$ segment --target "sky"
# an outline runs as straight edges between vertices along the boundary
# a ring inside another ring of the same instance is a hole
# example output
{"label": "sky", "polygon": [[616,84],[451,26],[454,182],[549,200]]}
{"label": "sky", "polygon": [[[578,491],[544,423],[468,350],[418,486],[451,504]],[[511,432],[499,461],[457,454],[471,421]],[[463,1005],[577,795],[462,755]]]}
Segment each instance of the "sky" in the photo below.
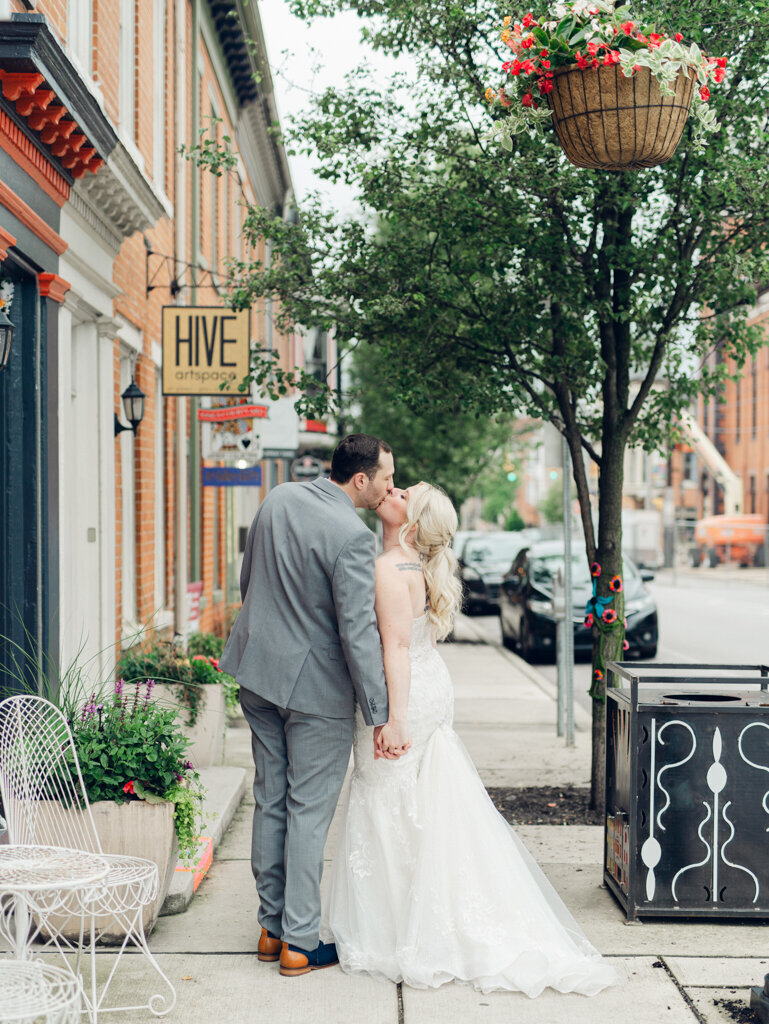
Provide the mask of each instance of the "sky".
{"label": "sky", "polygon": [[[268,52],[280,121],[285,128],[292,116],[309,108],[311,96],[333,85],[342,85],[345,74],[353,69],[365,59],[371,70],[385,74],[406,64],[375,53],[361,42],[359,36],[360,19],[352,12],[345,12],[330,18],[318,18],[309,25],[291,15],[285,0],[259,0],[259,10]],[[325,193],[340,211],[349,213],[355,206],[355,195],[348,186],[330,184],[315,177],[312,159],[297,154],[289,158],[295,192],[300,201],[311,189]]]}
{"label": "sky", "polygon": [[[359,20],[354,13],[348,12],[325,19],[317,19],[310,28],[305,23],[291,15],[285,0],[259,0],[259,10],[266,42],[280,121],[284,127],[293,115],[308,108],[312,93],[319,94],[328,86],[341,84],[345,74],[357,65],[366,52],[359,40]],[[295,193],[300,200],[311,190],[318,189],[346,203],[354,200],[346,186],[337,189],[316,177],[311,159],[300,154],[289,157]]]}

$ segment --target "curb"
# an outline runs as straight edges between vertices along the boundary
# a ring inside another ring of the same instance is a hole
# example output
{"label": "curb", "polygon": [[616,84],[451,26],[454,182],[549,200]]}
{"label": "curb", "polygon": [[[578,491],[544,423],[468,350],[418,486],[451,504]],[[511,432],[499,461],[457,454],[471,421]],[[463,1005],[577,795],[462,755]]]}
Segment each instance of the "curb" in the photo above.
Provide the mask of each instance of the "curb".
{"label": "curb", "polygon": [[178,862],[168,893],[160,912],[160,916],[169,916],[185,912],[212,862],[214,850],[221,842],[245,794],[247,773],[245,768],[224,765],[200,769],[200,777],[206,791],[203,806],[208,835],[200,839],[201,846],[199,855],[193,866]]}

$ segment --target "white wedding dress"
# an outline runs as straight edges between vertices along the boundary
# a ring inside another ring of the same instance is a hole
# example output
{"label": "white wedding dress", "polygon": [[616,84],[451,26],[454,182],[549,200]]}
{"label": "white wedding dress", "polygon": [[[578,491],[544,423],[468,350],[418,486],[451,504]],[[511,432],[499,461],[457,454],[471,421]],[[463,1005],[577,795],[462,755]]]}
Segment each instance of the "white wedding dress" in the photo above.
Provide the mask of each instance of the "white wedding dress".
{"label": "white wedding dress", "polygon": [[471,984],[484,993],[499,989],[521,991],[534,998],[546,988],[592,995],[623,977],[592,947],[534,861],[491,802],[467,752],[452,727],[453,691],[447,667],[432,643],[429,619],[426,614],[413,621],[410,650],[411,682],[408,716],[413,748],[397,761],[374,760],[372,734],[358,710],[354,744],[354,767],[338,845],[324,902],[321,939],[336,942],[342,968],[350,973],[362,972],[419,988],[436,987],[452,980]]}

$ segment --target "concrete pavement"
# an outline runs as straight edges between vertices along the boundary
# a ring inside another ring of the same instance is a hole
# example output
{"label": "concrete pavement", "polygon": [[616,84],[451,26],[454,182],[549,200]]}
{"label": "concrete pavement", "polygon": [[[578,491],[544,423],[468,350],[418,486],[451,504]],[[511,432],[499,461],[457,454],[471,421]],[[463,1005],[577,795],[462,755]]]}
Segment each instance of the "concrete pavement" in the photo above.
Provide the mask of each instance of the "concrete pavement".
{"label": "concrete pavement", "polygon": [[[168,1020],[194,1024],[309,1024],[503,1024],[551,1024],[563,1018],[575,1024],[622,1020],[630,1024],[735,1021],[728,1009],[747,1005],[749,985],[761,984],[769,968],[769,942],[764,925],[652,922],[628,927],[617,903],[601,885],[602,831],[600,827],[523,826],[517,830],[596,948],[619,961],[627,973],[627,984],[590,999],[548,992],[534,1001],[515,993],[480,994],[453,983],[435,991],[422,991],[344,975],[338,968],[295,979],[281,978],[276,966],[257,962],[257,903],[249,862],[252,799],[248,790],[187,913],[160,919],[151,938],[151,948],[177,988],[178,1003]],[[514,655],[481,642],[470,619],[459,622],[456,643],[442,646],[456,689],[456,726],[487,786],[588,785],[590,768],[588,715],[578,709],[576,743],[570,750],[556,736],[553,686]],[[228,729],[226,763],[251,770],[250,736],[246,727]],[[113,985],[124,994],[144,988],[148,973],[141,957],[131,956]],[[150,1013],[131,1015],[131,1024],[143,1024],[155,1019]],[[113,957],[106,952],[99,957],[101,971],[107,971]],[[336,822],[328,843],[333,850]]]}

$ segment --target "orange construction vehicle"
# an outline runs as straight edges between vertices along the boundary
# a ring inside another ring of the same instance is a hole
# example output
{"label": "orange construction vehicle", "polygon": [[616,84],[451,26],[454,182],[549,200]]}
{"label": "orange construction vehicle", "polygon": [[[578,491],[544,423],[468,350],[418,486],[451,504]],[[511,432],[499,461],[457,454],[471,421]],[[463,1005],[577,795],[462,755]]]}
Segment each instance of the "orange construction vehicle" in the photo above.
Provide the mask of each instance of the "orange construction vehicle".
{"label": "orange construction vehicle", "polygon": [[737,563],[742,566],[764,566],[766,561],[767,532],[769,528],[760,514],[741,514],[727,515],[723,514],[710,516],[697,522],[695,528],[695,539],[696,547],[693,551],[692,560],[695,567],[704,563],[715,566],[721,563]]}

